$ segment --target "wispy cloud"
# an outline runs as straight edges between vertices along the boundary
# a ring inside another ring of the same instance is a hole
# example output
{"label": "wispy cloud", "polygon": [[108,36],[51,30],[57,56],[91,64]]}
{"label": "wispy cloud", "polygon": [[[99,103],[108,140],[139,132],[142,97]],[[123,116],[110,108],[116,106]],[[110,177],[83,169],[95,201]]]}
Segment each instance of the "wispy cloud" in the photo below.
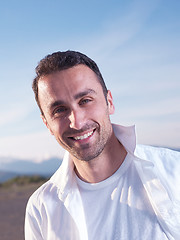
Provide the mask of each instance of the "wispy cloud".
{"label": "wispy cloud", "polygon": [[19,120],[21,120],[28,115],[29,111],[31,111],[28,107],[23,105],[24,104],[19,104],[19,105],[15,103],[9,107],[7,105],[6,108],[4,111],[2,109],[1,114],[0,123],[0,127],[13,123]]}
{"label": "wispy cloud", "polygon": [[141,31],[146,23],[146,22],[156,8],[157,8],[160,1],[144,1],[140,0],[135,2],[131,2],[127,7],[125,12],[121,12],[111,20],[109,19],[104,22],[104,26],[92,35],[85,38],[84,35],[80,43],[79,48],[83,51],[88,53],[96,59],[101,59],[101,61],[107,60],[106,57],[110,55],[116,55],[116,51],[122,46],[135,37],[137,33]]}
{"label": "wispy cloud", "polygon": [[[54,156],[62,157],[64,152],[64,151],[59,145],[54,138],[50,135],[48,131],[43,131],[37,133],[27,134],[19,136],[12,136],[0,138],[0,157],[10,157],[26,160],[30,160],[38,162],[48,158]],[[2,158],[1,159],[2,162]]]}
{"label": "wispy cloud", "polygon": [[143,144],[147,144],[161,146],[175,148],[180,148],[179,134],[180,130],[180,125],[178,121],[178,120],[172,124],[172,122],[153,122],[153,121],[146,123],[148,122],[137,122],[136,129],[137,133],[137,142]]}
{"label": "wispy cloud", "polygon": [[[135,108],[136,109],[132,108],[127,109],[126,113],[125,114],[126,118],[133,119],[131,118],[138,119],[146,119],[146,121],[148,121],[148,117],[150,122],[154,118],[158,120],[159,117],[166,117],[169,115],[173,117],[173,115],[178,114],[180,114],[180,110],[178,106],[180,106],[180,98],[170,98],[172,99],[167,99],[156,101],[152,103],[146,103],[140,106],[140,105]],[[177,121],[180,121],[180,119],[177,119]]]}

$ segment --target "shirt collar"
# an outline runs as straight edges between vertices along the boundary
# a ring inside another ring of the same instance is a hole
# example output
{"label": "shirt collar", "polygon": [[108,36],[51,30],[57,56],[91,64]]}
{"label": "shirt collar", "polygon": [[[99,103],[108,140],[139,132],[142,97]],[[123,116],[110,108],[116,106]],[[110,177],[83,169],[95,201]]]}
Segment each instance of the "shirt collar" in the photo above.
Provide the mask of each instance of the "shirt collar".
{"label": "shirt collar", "polygon": [[[74,186],[76,188],[75,183],[76,185],[74,170],[74,165],[72,161],[69,156],[69,154],[66,150],[63,160],[63,161],[60,167],[56,172],[51,178],[50,181],[51,181],[57,186],[58,190],[59,188],[61,199],[63,195],[65,198],[69,191],[73,191]],[[135,126],[131,126],[127,127],[115,124],[112,124],[113,130],[118,140],[120,141],[127,151],[133,154],[136,146]]]}
{"label": "shirt collar", "polygon": [[117,138],[129,153],[134,154],[134,153],[136,146],[136,141],[135,126],[123,126],[115,124],[112,124],[112,125],[115,135]]}

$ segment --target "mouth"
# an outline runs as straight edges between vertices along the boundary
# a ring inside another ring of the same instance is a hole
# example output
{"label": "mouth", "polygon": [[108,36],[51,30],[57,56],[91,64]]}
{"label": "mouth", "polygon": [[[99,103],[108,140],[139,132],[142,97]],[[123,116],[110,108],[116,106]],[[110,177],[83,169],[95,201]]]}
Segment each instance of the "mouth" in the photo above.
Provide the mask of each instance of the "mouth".
{"label": "mouth", "polygon": [[69,137],[72,139],[77,141],[80,140],[84,140],[92,136],[95,131],[95,129],[93,130],[88,132],[84,134],[72,137]]}

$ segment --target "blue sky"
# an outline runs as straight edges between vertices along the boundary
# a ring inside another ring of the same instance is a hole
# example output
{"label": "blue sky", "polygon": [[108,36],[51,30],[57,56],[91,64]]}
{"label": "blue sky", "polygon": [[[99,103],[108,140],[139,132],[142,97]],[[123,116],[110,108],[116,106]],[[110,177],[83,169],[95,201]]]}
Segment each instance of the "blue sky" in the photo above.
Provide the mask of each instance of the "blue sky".
{"label": "blue sky", "polygon": [[46,129],[39,116],[39,111],[36,105],[31,87],[32,80],[35,75],[34,69],[41,58],[48,54],[59,50],[63,51],[70,49],[80,51],[86,54],[97,62],[109,89],[112,91],[116,112],[111,118],[113,122],[125,125],[136,125],[137,139],[138,143],[157,145],[179,148],[180,144],[180,13],[180,0],[140,0],[134,1],[130,0],[124,1],[120,0],[102,1],[69,0],[64,1],[58,0],[40,0],[22,1],[8,0],[0,3],[0,84],[0,161],[12,157],[36,161],[40,161],[52,156],[62,156],[63,151]]}

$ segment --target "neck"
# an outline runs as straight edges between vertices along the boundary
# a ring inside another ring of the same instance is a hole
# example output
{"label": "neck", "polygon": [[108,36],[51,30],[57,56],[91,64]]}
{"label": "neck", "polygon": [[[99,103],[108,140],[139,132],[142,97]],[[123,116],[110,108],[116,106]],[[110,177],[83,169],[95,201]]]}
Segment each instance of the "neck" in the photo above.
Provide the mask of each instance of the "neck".
{"label": "neck", "polygon": [[96,158],[87,162],[72,158],[75,165],[75,171],[78,177],[85,182],[96,183],[104,180],[111,176],[114,172],[116,172],[123,162],[125,158],[127,153],[125,149],[121,143],[118,140],[113,133],[111,138],[109,142],[101,154]]}

